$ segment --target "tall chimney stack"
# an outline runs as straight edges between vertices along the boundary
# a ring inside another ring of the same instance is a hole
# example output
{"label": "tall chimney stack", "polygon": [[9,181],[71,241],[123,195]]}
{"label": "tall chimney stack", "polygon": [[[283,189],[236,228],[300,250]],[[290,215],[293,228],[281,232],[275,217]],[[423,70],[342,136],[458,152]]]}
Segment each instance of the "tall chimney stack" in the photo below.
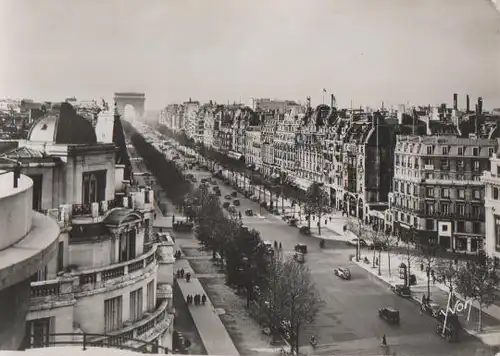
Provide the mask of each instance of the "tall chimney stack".
{"label": "tall chimney stack", "polygon": [[469,113],[470,111],[470,99],[469,95],[466,95],[466,113]]}
{"label": "tall chimney stack", "polygon": [[458,109],[458,95],[459,94],[455,93],[453,95],[453,109],[456,110]]}
{"label": "tall chimney stack", "polygon": [[477,111],[478,111],[477,114],[480,115],[483,113],[483,101],[482,97],[480,97],[478,98]]}
{"label": "tall chimney stack", "polygon": [[331,106],[332,108],[335,107],[335,99],[333,94],[331,94]]}

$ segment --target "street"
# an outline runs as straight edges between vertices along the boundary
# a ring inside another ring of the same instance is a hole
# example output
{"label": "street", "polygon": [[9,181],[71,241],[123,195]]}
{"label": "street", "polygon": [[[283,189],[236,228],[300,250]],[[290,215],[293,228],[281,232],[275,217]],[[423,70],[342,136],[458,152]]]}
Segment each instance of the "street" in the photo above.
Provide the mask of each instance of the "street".
{"label": "street", "polygon": [[[314,324],[308,326],[306,332],[301,335],[301,345],[308,346],[310,335],[315,335],[319,344],[314,353],[323,355],[342,354],[375,354],[381,352],[380,339],[385,334],[392,353],[418,355],[429,355],[433,354],[474,355],[478,349],[487,348],[472,336],[464,335],[460,343],[449,343],[437,336],[435,331],[437,323],[430,316],[420,315],[418,306],[412,302],[401,298],[392,293],[389,288],[375,277],[349,261],[349,255],[354,253],[354,249],[343,242],[327,240],[325,249],[320,249],[318,239],[300,234],[298,228],[287,226],[280,218],[267,213],[263,208],[261,216],[245,217],[245,210],[252,209],[255,214],[259,214],[259,205],[238,194],[241,205],[235,208],[242,213],[243,224],[259,231],[263,240],[276,241],[282,244],[285,255],[292,255],[295,244],[300,243],[307,244],[306,263],[310,269],[324,304]],[[400,311],[401,326],[391,326],[377,316],[378,308],[392,306]],[[345,281],[333,275],[334,267],[348,267],[352,274],[352,281]],[[221,192],[221,202],[227,201],[223,197],[235,190],[219,181]],[[211,176],[209,172],[193,170],[188,172],[195,175],[199,182],[202,178]]]}

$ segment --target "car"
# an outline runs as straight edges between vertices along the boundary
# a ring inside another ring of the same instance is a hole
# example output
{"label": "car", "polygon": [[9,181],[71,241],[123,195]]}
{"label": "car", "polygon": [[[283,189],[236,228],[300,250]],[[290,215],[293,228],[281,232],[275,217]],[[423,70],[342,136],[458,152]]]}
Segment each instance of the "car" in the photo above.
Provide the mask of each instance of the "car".
{"label": "car", "polygon": [[399,311],[391,307],[383,307],[378,310],[379,317],[392,324],[399,324],[400,322],[400,316]]}
{"label": "car", "polygon": [[229,213],[234,214],[236,213],[236,208],[233,206],[229,206],[227,209]]}
{"label": "car", "polygon": [[212,178],[211,180],[210,178],[210,184],[216,186],[217,186],[217,181],[216,180]]}
{"label": "car", "polygon": [[190,222],[184,221],[179,221],[174,223],[173,228],[174,231],[191,231],[193,228],[194,224]]}
{"label": "car", "polygon": [[245,211],[245,215],[248,216],[253,216],[254,214],[253,215],[253,211],[252,209],[248,209]]}
{"label": "car", "polygon": [[250,198],[251,201],[256,202],[259,200],[258,196],[254,195],[253,194]]}
{"label": "car", "polygon": [[207,183],[209,180],[206,178],[202,178],[201,181],[201,183]]}
{"label": "car", "polygon": [[422,305],[421,303],[421,308],[422,312],[426,313],[435,318],[437,318],[441,310],[441,308],[439,304],[435,303],[423,303]]}
{"label": "car", "polygon": [[234,190],[231,194],[232,197],[237,197],[237,192],[235,191]]}
{"label": "car", "polygon": [[410,298],[411,296],[411,291],[409,287],[401,284],[397,284],[391,288],[394,293],[401,297],[406,298]]}
{"label": "car", "polygon": [[366,247],[367,245],[366,241],[364,239],[352,238],[345,243],[352,246],[357,246],[359,240],[359,245],[362,247]]}
{"label": "car", "polygon": [[335,268],[334,271],[334,275],[335,275],[342,279],[346,280],[350,280],[351,278],[351,274],[349,269],[340,267],[341,268]]}
{"label": "car", "polygon": [[232,196],[231,198],[231,195],[225,195],[225,197],[223,197],[227,200],[231,200]]}
{"label": "car", "polygon": [[236,199],[233,201],[233,205],[236,206],[240,206],[240,200]]}
{"label": "car", "polygon": [[307,253],[307,245],[303,244],[297,244],[294,246],[294,250],[297,252],[303,253],[303,254]]}
{"label": "car", "polygon": [[309,227],[307,226],[302,226],[301,228],[300,226],[299,232],[304,235],[311,235],[311,232]]}
{"label": "car", "polygon": [[222,205],[224,209],[228,209],[230,207],[230,203],[228,202],[224,202]]}
{"label": "car", "polygon": [[296,262],[300,263],[304,263],[305,261],[304,253],[299,252],[295,252],[294,254],[294,258]]}

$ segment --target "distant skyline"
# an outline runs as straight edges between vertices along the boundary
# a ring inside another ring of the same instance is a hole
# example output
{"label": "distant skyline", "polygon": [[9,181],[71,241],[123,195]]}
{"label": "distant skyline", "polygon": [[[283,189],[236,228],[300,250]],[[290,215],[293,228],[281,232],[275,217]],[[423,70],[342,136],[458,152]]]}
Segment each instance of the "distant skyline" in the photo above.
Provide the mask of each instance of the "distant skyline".
{"label": "distant skyline", "polygon": [[29,98],[36,100],[60,101],[73,96],[81,100],[101,99],[111,100],[115,91],[146,92],[148,110],[160,109],[170,103],[180,103],[189,99],[224,103],[243,100],[247,105],[252,97],[304,101],[310,95],[314,106],[322,102],[322,88],[334,93],[340,106],[375,106],[384,101],[387,106],[409,102],[416,105],[450,103],[454,92],[459,93],[459,106],[464,107],[466,93],[471,96],[472,108],[478,96],[483,97],[486,108],[500,107],[500,15],[489,0],[212,0],[56,0],[32,1],[24,0],[0,0],[0,43],[2,50],[0,61],[0,97]]}

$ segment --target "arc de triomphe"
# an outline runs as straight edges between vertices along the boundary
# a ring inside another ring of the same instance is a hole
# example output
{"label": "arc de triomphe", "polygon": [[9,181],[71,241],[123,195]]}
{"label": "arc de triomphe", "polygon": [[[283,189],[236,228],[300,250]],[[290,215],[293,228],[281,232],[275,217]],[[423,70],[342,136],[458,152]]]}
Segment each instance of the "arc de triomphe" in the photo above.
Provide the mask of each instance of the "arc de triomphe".
{"label": "arc de triomphe", "polygon": [[114,95],[114,101],[116,104],[119,114],[123,117],[125,110],[126,105],[130,105],[134,107],[137,119],[143,119],[145,112],[145,102],[146,98],[145,93],[123,92],[116,92]]}

